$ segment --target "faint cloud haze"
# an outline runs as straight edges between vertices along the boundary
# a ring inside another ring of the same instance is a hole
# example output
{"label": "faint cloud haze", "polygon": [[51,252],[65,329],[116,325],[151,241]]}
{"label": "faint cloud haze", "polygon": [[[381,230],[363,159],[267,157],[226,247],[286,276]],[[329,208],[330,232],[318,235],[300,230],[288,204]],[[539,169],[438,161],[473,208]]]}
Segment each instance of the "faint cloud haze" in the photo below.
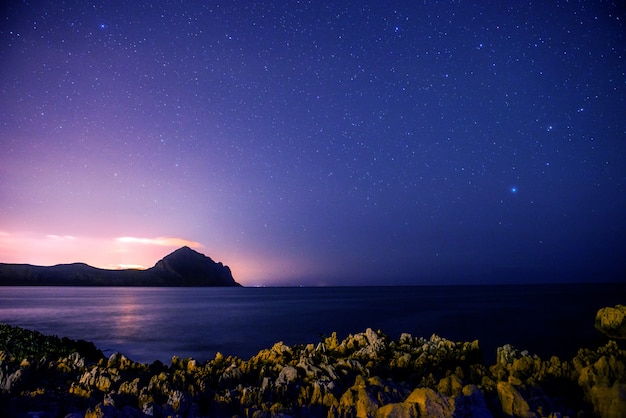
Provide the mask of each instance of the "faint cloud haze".
{"label": "faint cloud haze", "polygon": [[141,238],[137,237],[120,237],[115,240],[123,243],[137,243],[141,244],[161,246],[172,247],[181,247],[185,246],[192,247],[202,247],[202,245],[198,242],[182,238],[174,237]]}

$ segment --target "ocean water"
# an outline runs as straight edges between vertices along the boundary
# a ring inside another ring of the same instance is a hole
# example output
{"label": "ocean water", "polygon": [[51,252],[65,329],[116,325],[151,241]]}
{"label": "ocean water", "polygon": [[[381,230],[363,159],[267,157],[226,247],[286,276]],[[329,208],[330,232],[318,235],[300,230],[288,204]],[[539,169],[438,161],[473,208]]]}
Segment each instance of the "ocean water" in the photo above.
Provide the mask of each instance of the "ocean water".
{"label": "ocean water", "polygon": [[319,342],[321,337],[336,332],[341,339],[369,328],[378,329],[396,340],[402,332],[427,338],[434,334],[457,341],[479,340],[486,361],[494,361],[497,347],[508,343],[544,357],[555,355],[571,358],[580,347],[594,348],[605,343],[607,339],[593,328],[595,314],[600,307],[626,303],[626,284],[575,285],[386,287],[230,288],[0,287],[0,321],[49,334],[92,341],[107,355],[120,351],[133,360],[148,363],[158,360],[169,364],[172,356],[191,357],[201,361],[213,358],[217,352],[246,359],[280,340],[289,345]]}

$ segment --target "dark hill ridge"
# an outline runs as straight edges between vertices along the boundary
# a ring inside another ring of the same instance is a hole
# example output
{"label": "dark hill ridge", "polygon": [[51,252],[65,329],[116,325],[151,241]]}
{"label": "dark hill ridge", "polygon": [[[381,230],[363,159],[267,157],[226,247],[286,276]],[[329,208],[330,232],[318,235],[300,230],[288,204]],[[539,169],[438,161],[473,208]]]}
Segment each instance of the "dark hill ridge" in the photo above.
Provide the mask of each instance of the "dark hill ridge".
{"label": "dark hill ridge", "polygon": [[233,278],[229,267],[221,263],[216,263],[210,258],[187,247],[182,247],[160,260],[152,267],[146,270],[127,269],[123,270],[109,270],[96,268],[83,263],[63,264],[48,267],[25,264],[8,264],[0,263],[0,286],[35,286],[39,285],[62,286],[161,286],[170,287],[181,286],[202,286],[206,287],[229,286],[240,286]]}
{"label": "dark hill ridge", "polygon": [[[209,257],[197,252],[186,246],[184,246],[158,261],[150,270],[154,270],[162,274],[177,276],[183,286],[224,286],[224,283],[232,283],[226,285],[236,285],[229,267],[224,265],[220,262],[216,263]],[[211,284],[204,284],[208,281]]]}

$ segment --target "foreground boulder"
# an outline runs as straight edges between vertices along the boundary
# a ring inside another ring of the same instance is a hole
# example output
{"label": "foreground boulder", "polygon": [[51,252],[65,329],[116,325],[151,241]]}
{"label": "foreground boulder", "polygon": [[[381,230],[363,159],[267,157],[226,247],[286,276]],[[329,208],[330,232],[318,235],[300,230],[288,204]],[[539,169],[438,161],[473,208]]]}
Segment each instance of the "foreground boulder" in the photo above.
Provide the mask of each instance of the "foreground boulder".
{"label": "foreground boulder", "polygon": [[595,328],[612,339],[626,339],[626,306],[622,305],[617,305],[614,307],[606,307],[599,310],[596,315],[595,322]]}
{"label": "foreground boulder", "polygon": [[[0,416],[151,417],[317,417],[340,418],[370,417],[375,418],[410,417],[587,417],[596,416],[609,418],[626,417],[626,353],[614,341],[596,350],[583,349],[569,362],[555,357],[545,360],[509,345],[498,349],[494,364],[485,363],[478,342],[454,342],[434,335],[427,339],[404,334],[396,341],[381,332],[369,329],[341,340],[334,334],[316,344],[288,346],[280,342],[247,360],[217,353],[214,359],[201,364],[192,359],[173,357],[170,365],[137,363],[118,353],[106,358],[88,357],[79,349],[67,355],[62,348],[41,356],[31,349],[26,357],[12,350],[0,351]],[[28,331],[16,329],[14,333],[28,340]]]}

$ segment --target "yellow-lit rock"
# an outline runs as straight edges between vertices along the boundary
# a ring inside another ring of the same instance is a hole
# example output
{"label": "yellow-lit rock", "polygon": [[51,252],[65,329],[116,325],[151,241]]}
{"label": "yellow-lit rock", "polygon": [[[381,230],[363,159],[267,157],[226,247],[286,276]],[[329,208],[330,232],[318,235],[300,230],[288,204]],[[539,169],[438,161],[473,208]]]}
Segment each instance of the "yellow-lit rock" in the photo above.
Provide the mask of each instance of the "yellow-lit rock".
{"label": "yellow-lit rock", "polygon": [[415,418],[420,416],[416,404],[407,403],[403,402],[404,403],[393,403],[385,405],[381,407],[376,411],[375,418]]}
{"label": "yellow-lit rock", "polygon": [[525,418],[530,417],[530,409],[528,403],[511,383],[505,382],[498,382],[497,387],[497,392],[503,411],[507,416]]}
{"label": "yellow-lit rock", "polygon": [[416,404],[419,411],[419,416],[430,417],[454,417],[454,401],[444,395],[438,393],[432,389],[428,388],[416,388],[409,396],[404,403]]}
{"label": "yellow-lit rock", "polygon": [[606,307],[601,309],[597,312],[594,325],[596,329],[609,337],[613,339],[626,339],[626,306],[622,305],[617,305],[614,307]]}
{"label": "yellow-lit rock", "polygon": [[375,397],[370,392],[368,389],[368,385],[364,379],[358,375],[353,386],[346,391],[341,397],[338,409],[341,415],[347,417],[351,416],[359,418],[369,418],[375,413],[379,406]]}

